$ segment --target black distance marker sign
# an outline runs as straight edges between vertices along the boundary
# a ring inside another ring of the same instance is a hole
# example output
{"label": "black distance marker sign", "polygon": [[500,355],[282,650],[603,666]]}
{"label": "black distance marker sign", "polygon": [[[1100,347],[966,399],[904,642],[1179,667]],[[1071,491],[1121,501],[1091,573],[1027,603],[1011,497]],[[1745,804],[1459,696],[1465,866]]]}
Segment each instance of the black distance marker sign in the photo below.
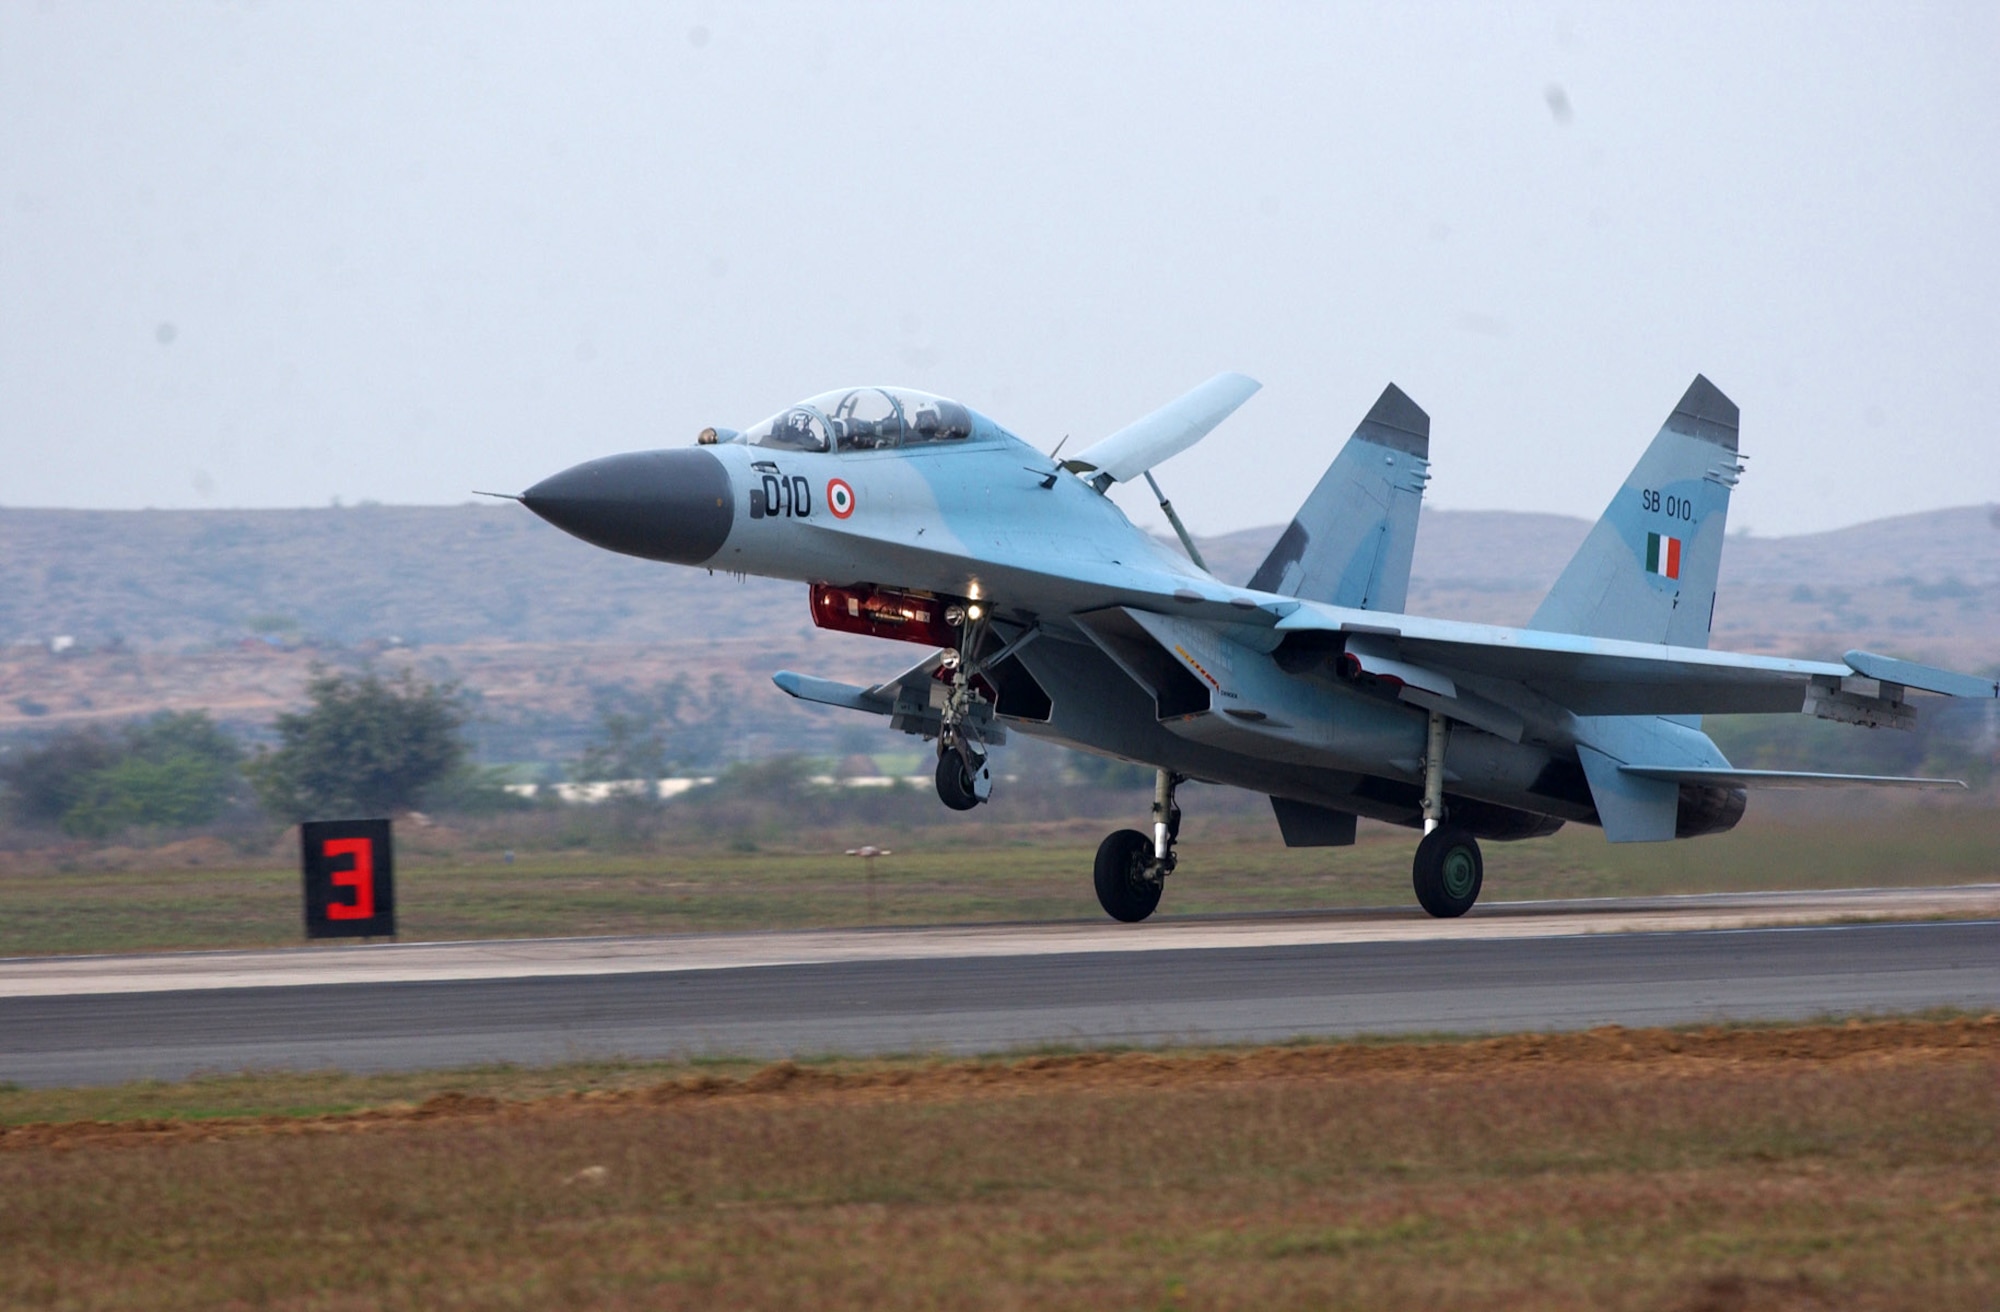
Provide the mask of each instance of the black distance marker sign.
{"label": "black distance marker sign", "polygon": [[307,822],[301,826],[305,927],[307,938],[392,937],[396,933],[390,820],[383,819]]}

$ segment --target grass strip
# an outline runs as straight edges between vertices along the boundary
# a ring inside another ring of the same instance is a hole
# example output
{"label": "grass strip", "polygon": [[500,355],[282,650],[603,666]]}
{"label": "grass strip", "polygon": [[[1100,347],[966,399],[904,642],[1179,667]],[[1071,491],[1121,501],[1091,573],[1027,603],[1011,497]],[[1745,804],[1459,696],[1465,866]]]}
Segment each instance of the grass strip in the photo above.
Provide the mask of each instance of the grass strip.
{"label": "grass strip", "polygon": [[[1100,825],[1024,827],[1015,843],[955,841],[950,835],[852,833],[782,851],[737,852],[666,847],[649,851],[503,854],[415,828],[399,832],[398,906],[403,937],[423,941],[521,937],[1100,918],[1089,876]],[[1487,846],[1487,900],[1967,883],[2000,880],[2000,809],[1970,807],[1820,818],[1807,825],[1755,813],[1735,832],[1685,843],[1608,845],[1595,830],[1574,826],[1548,839]],[[131,852],[117,867],[0,862],[0,956],[288,945],[301,941],[297,867],[271,861],[252,867],[175,864],[165,857]],[[1190,914],[1409,904],[1410,833],[1371,825],[1352,849],[1286,849],[1266,825],[1222,821],[1190,829],[1162,912]],[[864,840],[891,847],[894,853],[869,865],[843,854]]]}

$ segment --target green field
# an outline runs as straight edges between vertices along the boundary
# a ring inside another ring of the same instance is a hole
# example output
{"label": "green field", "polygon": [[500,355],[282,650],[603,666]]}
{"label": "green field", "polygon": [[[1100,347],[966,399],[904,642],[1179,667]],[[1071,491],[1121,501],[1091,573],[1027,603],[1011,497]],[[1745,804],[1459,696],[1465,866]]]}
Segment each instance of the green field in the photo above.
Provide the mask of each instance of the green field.
{"label": "green field", "polygon": [[[1101,823],[1072,821],[1038,826],[830,833],[810,840],[797,836],[749,852],[673,839],[627,845],[623,851],[524,852],[508,864],[492,839],[412,828],[399,830],[398,904],[405,940],[638,933],[1099,917],[1088,875]],[[1549,839],[1487,846],[1487,901],[1737,890],[1950,884],[2000,880],[2000,809],[1976,805],[1757,815],[1729,834],[1681,843],[1611,846],[1595,830],[1573,827]],[[173,854],[135,852],[108,868],[19,859],[0,869],[0,955],[276,945],[299,941],[300,917],[297,869],[273,854],[258,862],[187,865]],[[1284,849],[1268,822],[1226,816],[1188,825],[1162,915],[1409,905],[1410,832],[1364,825],[1361,843],[1350,849]],[[864,862],[842,854],[863,841],[895,852],[875,862],[872,898]]]}

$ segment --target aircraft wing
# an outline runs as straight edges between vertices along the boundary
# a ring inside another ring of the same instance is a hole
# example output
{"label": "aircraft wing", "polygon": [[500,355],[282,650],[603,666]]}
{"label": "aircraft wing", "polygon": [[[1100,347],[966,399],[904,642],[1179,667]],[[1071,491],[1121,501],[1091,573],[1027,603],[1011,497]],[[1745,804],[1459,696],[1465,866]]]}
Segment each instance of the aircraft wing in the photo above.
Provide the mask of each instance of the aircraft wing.
{"label": "aircraft wing", "polygon": [[1490,696],[1493,683],[1514,684],[1578,715],[1598,716],[1808,712],[1863,723],[1900,723],[1910,715],[1900,698],[1904,686],[1959,696],[2000,697],[2000,683],[1856,652],[1843,663],[1808,661],[1350,610],[1307,604],[1280,620],[1279,631],[1321,631],[1347,634],[1346,652],[1359,671],[1423,688],[1442,679],[1448,688],[1428,687],[1435,696],[1457,695],[1452,677],[1469,678]]}
{"label": "aircraft wing", "polygon": [[1816,788],[1841,788],[1858,785],[1916,788],[1946,788],[1964,790],[1968,787],[1963,781],[1954,779],[1725,768],[1700,768],[1636,765],[1619,765],[1618,770],[1623,774],[1675,783],[1709,784],[1726,787],[1807,789]]}

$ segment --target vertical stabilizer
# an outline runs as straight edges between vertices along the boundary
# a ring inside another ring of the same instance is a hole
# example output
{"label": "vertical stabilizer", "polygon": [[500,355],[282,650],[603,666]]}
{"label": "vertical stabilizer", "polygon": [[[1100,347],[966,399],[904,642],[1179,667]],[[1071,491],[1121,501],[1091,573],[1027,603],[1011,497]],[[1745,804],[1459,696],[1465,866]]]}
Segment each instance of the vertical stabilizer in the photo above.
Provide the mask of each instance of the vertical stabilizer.
{"label": "vertical stabilizer", "polygon": [[1706,378],[1698,375],[1532,618],[1528,627],[1542,630],[1698,648],[1707,648],[1731,489],[1743,471],[1738,456],[1738,408]]}
{"label": "vertical stabilizer", "polygon": [[1423,488],[1428,478],[1428,415],[1394,384],[1389,385],[1343,448],[1247,585],[1254,589],[1355,608],[1400,612],[1405,606]]}

